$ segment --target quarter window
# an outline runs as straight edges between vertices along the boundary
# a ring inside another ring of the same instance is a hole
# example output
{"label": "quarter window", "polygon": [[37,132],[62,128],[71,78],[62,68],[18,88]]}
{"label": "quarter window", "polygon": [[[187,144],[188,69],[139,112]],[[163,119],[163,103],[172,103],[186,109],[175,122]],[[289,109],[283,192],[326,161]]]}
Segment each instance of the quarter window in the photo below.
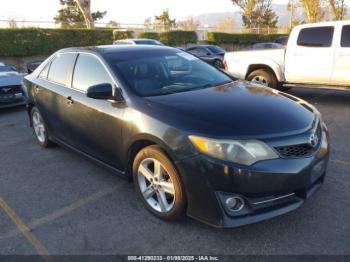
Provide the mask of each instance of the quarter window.
{"label": "quarter window", "polygon": [[39,77],[43,79],[47,79],[48,75],[48,73],[50,66],[51,63],[48,63],[44,68],[39,75]]}
{"label": "quarter window", "polygon": [[328,26],[326,27],[319,27],[305,28],[300,31],[297,43],[299,46],[316,47],[330,47],[332,44],[333,37],[334,31],[334,27]]}
{"label": "quarter window", "polygon": [[50,67],[48,76],[48,80],[59,84],[66,85],[70,76],[71,69],[75,59],[76,55],[72,53],[65,53],[61,54],[58,54],[54,60],[52,62]]}
{"label": "quarter window", "polygon": [[341,43],[341,47],[350,47],[350,25],[346,25],[348,26],[344,26],[342,30]]}
{"label": "quarter window", "polygon": [[73,88],[86,92],[89,87],[95,85],[107,83],[113,84],[112,83],[111,79],[107,72],[101,63],[93,56],[84,54],[79,54],[75,67],[73,77],[73,85],[72,83]]}

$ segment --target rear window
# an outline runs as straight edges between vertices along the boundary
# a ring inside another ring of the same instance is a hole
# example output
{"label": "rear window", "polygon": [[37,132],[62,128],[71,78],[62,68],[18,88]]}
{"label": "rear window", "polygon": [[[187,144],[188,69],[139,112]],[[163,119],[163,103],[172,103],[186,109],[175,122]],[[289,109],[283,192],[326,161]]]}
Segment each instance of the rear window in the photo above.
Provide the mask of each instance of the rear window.
{"label": "rear window", "polygon": [[207,47],[212,53],[216,54],[220,54],[225,53],[225,52],[226,51],[221,48],[217,46],[209,46]]}
{"label": "rear window", "polygon": [[346,25],[348,26],[344,26],[342,30],[341,43],[341,47],[350,47],[350,25]]}
{"label": "rear window", "polygon": [[333,37],[334,31],[334,27],[328,26],[326,27],[321,27],[305,28],[300,31],[297,43],[299,46],[316,47],[330,47],[332,44]]}
{"label": "rear window", "polygon": [[70,72],[76,56],[76,54],[70,53],[66,53],[62,54],[58,54],[51,64],[48,76],[48,80],[59,84],[66,85],[68,78]]}

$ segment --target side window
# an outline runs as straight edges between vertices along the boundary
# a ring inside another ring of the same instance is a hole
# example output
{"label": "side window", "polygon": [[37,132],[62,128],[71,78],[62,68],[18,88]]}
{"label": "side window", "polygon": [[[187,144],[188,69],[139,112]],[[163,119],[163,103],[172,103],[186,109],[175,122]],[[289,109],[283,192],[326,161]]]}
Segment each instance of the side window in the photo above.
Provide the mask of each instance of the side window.
{"label": "side window", "polygon": [[76,54],[72,53],[64,53],[62,54],[58,54],[54,60],[53,60],[49,69],[48,80],[59,84],[66,85],[69,79],[68,78],[70,75],[71,70],[76,56]]}
{"label": "side window", "polygon": [[333,37],[334,31],[334,27],[330,26],[326,26],[328,27],[319,27],[305,28],[300,31],[297,43],[299,46],[316,47],[330,47],[332,44]]}
{"label": "side window", "polygon": [[201,48],[192,48],[194,49],[190,49],[189,52],[189,53],[193,54],[197,56],[202,56],[206,55],[205,49]]}
{"label": "side window", "polygon": [[345,25],[347,26],[343,26],[341,40],[341,47],[350,47],[350,25]]}
{"label": "side window", "polygon": [[86,92],[89,87],[94,85],[106,83],[112,83],[111,79],[106,70],[98,59],[93,56],[84,54],[79,54],[74,70],[72,87],[79,90]]}
{"label": "side window", "polygon": [[38,78],[47,79],[49,70],[51,63],[52,62],[48,63],[40,73],[39,76],[40,77]]}

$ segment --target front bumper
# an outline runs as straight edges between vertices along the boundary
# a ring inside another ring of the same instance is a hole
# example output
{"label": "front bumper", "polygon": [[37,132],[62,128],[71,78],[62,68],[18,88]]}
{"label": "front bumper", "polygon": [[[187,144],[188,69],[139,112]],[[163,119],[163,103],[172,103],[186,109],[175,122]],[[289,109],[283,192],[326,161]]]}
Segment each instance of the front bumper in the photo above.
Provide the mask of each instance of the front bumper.
{"label": "front bumper", "polygon": [[22,94],[24,93],[18,93],[9,95],[5,96],[5,95],[0,96],[0,108],[6,108],[15,106],[24,105],[26,104],[26,100],[24,95]]}
{"label": "front bumper", "polygon": [[[319,189],[324,180],[329,159],[328,133],[324,132],[325,138],[317,151],[311,157],[288,159],[277,159],[259,162],[249,167],[244,167],[223,161],[200,155],[178,162],[177,166],[186,188],[188,204],[187,214],[192,217],[212,226],[219,227],[235,227],[268,219],[291,211],[299,207]],[[230,212],[227,208],[224,200],[226,196],[238,196],[244,200],[244,209],[236,213]]]}

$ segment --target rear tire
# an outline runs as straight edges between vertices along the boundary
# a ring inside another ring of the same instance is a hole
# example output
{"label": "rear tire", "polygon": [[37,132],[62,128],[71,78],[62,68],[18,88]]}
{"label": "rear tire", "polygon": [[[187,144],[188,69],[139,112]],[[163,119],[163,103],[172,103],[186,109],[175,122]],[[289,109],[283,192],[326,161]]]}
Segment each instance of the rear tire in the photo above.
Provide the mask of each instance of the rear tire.
{"label": "rear tire", "polygon": [[278,82],[274,74],[271,72],[265,69],[260,69],[252,72],[248,75],[247,80],[253,82],[253,83],[257,83],[262,85],[267,86],[271,88],[278,89]]}
{"label": "rear tire", "polygon": [[49,139],[49,135],[47,127],[39,111],[35,106],[31,110],[31,121],[33,129],[33,133],[36,139],[37,143],[41,146],[45,148],[52,146],[53,144]]}
{"label": "rear tire", "polygon": [[152,145],[141,150],[136,156],[133,163],[133,179],[135,188],[137,193],[149,211],[158,218],[168,221],[175,221],[180,219],[184,216],[187,202],[186,199],[184,187],[175,167],[169,158],[165,154],[159,146]]}

